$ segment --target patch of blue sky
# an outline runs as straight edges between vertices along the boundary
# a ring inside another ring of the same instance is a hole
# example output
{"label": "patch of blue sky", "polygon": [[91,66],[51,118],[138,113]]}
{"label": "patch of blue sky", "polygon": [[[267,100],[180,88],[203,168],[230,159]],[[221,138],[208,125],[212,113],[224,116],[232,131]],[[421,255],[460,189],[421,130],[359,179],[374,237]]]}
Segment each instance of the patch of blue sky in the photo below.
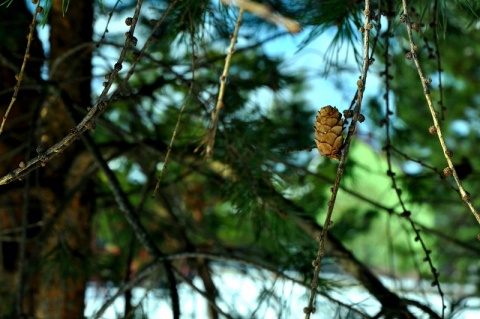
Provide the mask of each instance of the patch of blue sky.
{"label": "patch of blue sky", "polygon": [[[299,50],[299,47],[311,31],[308,27],[301,33],[297,35],[287,35],[264,44],[265,51],[269,54],[284,59],[283,67],[286,72],[295,73],[301,72],[306,75],[307,87],[305,98],[315,111],[326,105],[336,106],[342,111],[349,108],[357,90],[357,81],[361,73],[361,66],[356,61],[354,54],[354,46],[361,52],[363,47],[362,38],[358,36],[358,43],[351,45],[341,45],[335,53],[329,52],[329,48],[337,31],[337,27],[332,27]],[[374,63],[368,73],[362,108],[363,113],[368,106],[366,101],[370,98],[376,98],[383,95],[384,86]],[[382,146],[374,139],[368,138],[376,129],[378,132],[378,123],[369,122],[368,119],[358,126],[358,136],[362,136],[378,151]],[[328,67],[328,63],[334,63],[328,74],[324,73]],[[394,109],[394,98],[390,95],[391,109]],[[394,114],[391,118],[395,118]]]}
{"label": "patch of blue sky", "polygon": [[109,161],[108,165],[111,170],[115,171],[119,170],[123,172],[127,171],[127,178],[130,182],[139,184],[143,184],[147,181],[147,177],[141,168],[137,163],[131,163],[127,157],[120,157]]}
{"label": "patch of blue sky", "polygon": [[451,129],[458,135],[463,137],[467,136],[470,132],[470,124],[465,120],[454,120],[451,125]]}

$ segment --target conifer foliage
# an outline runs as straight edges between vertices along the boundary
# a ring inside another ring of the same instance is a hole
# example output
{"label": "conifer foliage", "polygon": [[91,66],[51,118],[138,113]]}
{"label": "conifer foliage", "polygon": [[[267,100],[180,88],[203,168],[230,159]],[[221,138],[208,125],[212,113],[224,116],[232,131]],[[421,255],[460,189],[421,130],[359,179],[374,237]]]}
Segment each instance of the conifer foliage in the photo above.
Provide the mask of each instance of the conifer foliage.
{"label": "conifer foliage", "polygon": [[[449,318],[465,316],[477,299],[480,220],[478,199],[480,154],[477,146],[480,120],[478,89],[480,57],[479,3],[465,0],[383,0],[369,1],[293,0],[150,1],[8,0],[0,5],[0,253],[0,318],[107,318],[115,311],[117,318],[158,318],[151,303],[165,305],[170,318]],[[86,294],[94,290],[95,301]],[[306,67],[300,62],[308,55]]]}

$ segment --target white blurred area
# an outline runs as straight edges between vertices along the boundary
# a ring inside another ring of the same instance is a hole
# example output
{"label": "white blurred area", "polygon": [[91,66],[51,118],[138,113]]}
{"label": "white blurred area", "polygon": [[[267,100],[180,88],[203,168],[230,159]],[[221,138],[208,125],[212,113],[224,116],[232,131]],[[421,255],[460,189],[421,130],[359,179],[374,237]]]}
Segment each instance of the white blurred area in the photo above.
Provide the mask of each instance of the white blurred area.
{"label": "white blurred area", "polygon": [[[222,311],[233,318],[254,318],[273,319],[304,318],[303,309],[307,304],[310,292],[309,288],[277,276],[269,272],[256,269],[234,268],[215,265],[213,273],[222,275],[212,277],[220,293],[216,303]],[[324,277],[329,283],[329,288],[325,293],[329,296],[330,300],[322,295],[317,295],[316,312],[311,318],[363,318],[344,307],[341,307],[332,300],[338,300],[342,303],[369,316],[373,316],[379,312],[380,304],[361,285],[357,285],[351,277],[337,274],[331,274]],[[142,304],[138,307],[136,319],[143,314],[145,318],[156,318],[169,319],[173,318],[167,289],[158,289],[134,288],[133,293],[133,305]],[[383,284],[399,295],[419,302],[433,309],[440,315],[441,301],[437,290],[426,281],[408,280],[395,281],[390,279],[382,278]],[[445,318],[466,319],[480,319],[480,297],[469,298],[457,306],[461,311],[452,313],[450,295],[456,298],[475,295],[476,288],[472,285],[452,285],[442,284],[442,289],[446,296],[445,301],[446,305]],[[181,318],[208,318],[207,301],[184,282],[178,286],[181,308]],[[93,318],[104,302],[117,292],[117,287],[102,287],[92,284],[87,288],[85,318]],[[123,296],[117,299],[100,318],[109,319],[123,318],[124,302]],[[410,311],[419,318],[429,318],[427,314],[423,314],[417,309],[411,306]],[[203,285],[200,278],[195,277],[192,282],[198,288],[203,291]]]}

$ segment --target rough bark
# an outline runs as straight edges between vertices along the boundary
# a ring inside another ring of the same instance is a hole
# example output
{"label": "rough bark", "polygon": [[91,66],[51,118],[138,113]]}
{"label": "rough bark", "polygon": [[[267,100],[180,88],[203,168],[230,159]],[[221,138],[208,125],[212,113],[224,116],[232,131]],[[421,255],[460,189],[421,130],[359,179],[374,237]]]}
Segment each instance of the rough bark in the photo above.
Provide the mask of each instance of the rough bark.
{"label": "rough bark", "polygon": [[[90,234],[90,221],[92,212],[93,194],[85,179],[85,173],[92,163],[92,158],[86,154],[79,143],[21,181],[3,186],[0,193],[0,232],[1,252],[0,279],[2,283],[0,304],[12,307],[0,307],[0,317],[25,315],[40,318],[83,318],[85,289],[87,278],[91,243]],[[66,135],[74,124],[68,111],[63,97],[68,97],[68,102],[83,106],[90,105],[91,55],[91,46],[93,14],[92,1],[72,1],[64,17],[62,10],[62,0],[54,0],[49,12],[50,42],[48,61],[49,72],[48,81],[42,80],[40,70],[45,60],[43,50],[36,35],[32,46],[24,80],[19,96],[9,116],[3,133],[0,137],[0,173],[5,174],[16,167],[28,157],[41,156],[42,151]],[[0,9],[2,29],[10,32],[0,32],[1,45],[0,80],[4,85],[3,89],[13,88],[25,50],[28,27],[32,18],[23,1],[13,1],[10,7]],[[21,253],[21,232],[22,218],[25,212],[27,225],[38,224],[28,228],[25,244],[25,255]],[[0,110],[3,116],[13,92],[7,92],[0,95]],[[80,47],[73,55],[67,54]]]}
{"label": "rough bark", "polygon": [[[35,192],[33,187],[26,189],[28,183],[24,180],[2,188],[0,192],[0,302],[0,316],[10,316],[33,309],[33,294],[25,296],[29,289],[19,290],[20,275],[19,270],[19,261],[21,254],[22,233],[21,229],[23,212],[28,211],[25,222],[32,225],[42,220],[42,199],[50,196],[44,192]],[[5,174],[12,169],[17,168],[21,162],[26,160],[29,151],[32,147],[32,127],[35,116],[38,112],[42,97],[36,88],[30,88],[37,84],[40,79],[40,69],[44,58],[42,46],[38,40],[33,42],[30,51],[30,57],[23,78],[23,85],[15,103],[12,108],[0,139],[0,174]],[[0,94],[0,112],[3,117],[12,98],[14,86],[17,84],[16,75],[20,73],[20,69],[27,44],[27,36],[32,18],[23,1],[13,1],[8,8],[0,7],[0,81],[1,85]],[[38,227],[31,227],[25,234],[29,242],[38,234]],[[24,205],[24,197],[29,198],[28,205]],[[18,300],[18,296],[23,296],[22,300]],[[35,31],[34,37],[38,39]],[[35,155],[30,151],[31,156]]]}
{"label": "rough bark", "polygon": [[[78,181],[80,181],[92,162],[92,158],[84,153],[79,142],[68,149],[65,154],[48,163],[45,170],[47,187],[53,189],[56,195],[68,201],[49,237],[46,250],[58,252],[59,259],[45,261],[45,271],[52,266],[60,268],[50,272],[51,276],[42,276],[39,282],[39,300],[36,317],[53,318],[83,318],[85,289],[88,276],[88,269],[91,243],[90,238],[90,222],[93,198],[89,187],[74,191]],[[40,143],[46,147],[50,146],[68,133],[74,123],[68,110],[70,102],[86,108],[90,103],[91,59],[91,46],[84,46],[92,40],[93,4],[88,1],[71,1],[65,16],[62,10],[62,0],[54,0],[49,14],[50,32],[49,80],[55,85],[55,93],[49,96],[49,104],[43,107],[41,112]],[[70,54],[75,50],[75,54]]]}

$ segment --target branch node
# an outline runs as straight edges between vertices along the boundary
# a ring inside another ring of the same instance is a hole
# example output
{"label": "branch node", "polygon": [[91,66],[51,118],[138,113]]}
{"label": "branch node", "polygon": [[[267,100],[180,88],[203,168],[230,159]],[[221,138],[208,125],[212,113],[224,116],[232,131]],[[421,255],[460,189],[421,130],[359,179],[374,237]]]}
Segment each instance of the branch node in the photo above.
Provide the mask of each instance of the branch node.
{"label": "branch node", "polygon": [[453,170],[449,167],[447,167],[443,169],[443,172],[444,176],[451,176],[453,172]]}

